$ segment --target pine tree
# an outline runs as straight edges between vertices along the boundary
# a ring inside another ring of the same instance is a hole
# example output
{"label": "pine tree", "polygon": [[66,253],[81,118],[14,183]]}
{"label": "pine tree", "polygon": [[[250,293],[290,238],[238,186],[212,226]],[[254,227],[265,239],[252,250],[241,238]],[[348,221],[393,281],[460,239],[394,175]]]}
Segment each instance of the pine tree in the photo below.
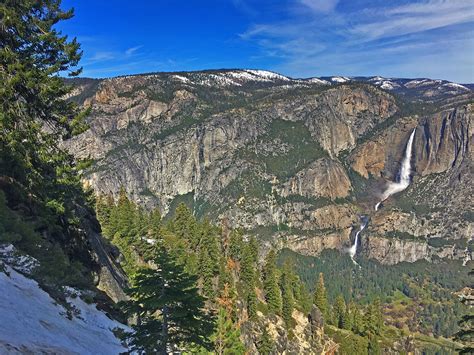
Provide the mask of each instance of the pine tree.
{"label": "pine tree", "polygon": [[254,263],[254,259],[252,250],[249,244],[245,243],[243,247],[242,254],[240,269],[240,279],[246,289],[254,285],[255,281],[255,272],[256,264]]}
{"label": "pine tree", "polygon": [[110,214],[110,218],[108,226],[106,231],[108,237],[112,239],[116,242],[121,239],[127,239],[127,244],[131,238],[135,217],[135,206],[133,202],[129,200],[125,190],[123,187],[121,187],[116,205],[111,208]]}
{"label": "pine tree", "polygon": [[274,347],[274,343],[268,331],[266,326],[264,326],[262,333],[262,334],[259,339],[257,345],[257,349],[260,355],[268,355],[272,352]]}
{"label": "pine tree", "polygon": [[247,306],[248,316],[250,320],[255,320],[257,316],[257,304],[258,302],[255,290],[255,286],[247,291],[247,295],[246,300],[247,298]]}
{"label": "pine tree", "polygon": [[329,319],[329,307],[326,290],[324,283],[324,277],[322,273],[320,273],[319,276],[319,280],[317,285],[315,291],[313,299],[314,304],[316,305],[323,315],[323,316],[326,321],[326,323]]}
{"label": "pine tree", "polygon": [[282,303],[280,289],[278,285],[276,263],[276,254],[274,250],[272,250],[267,254],[263,271],[263,289],[265,294],[265,298],[268,306],[269,311],[273,313],[280,314],[282,306]]}
{"label": "pine tree", "polygon": [[240,330],[232,321],[231,316],[230,318],[224,308],[220,308],[218,313],[217,324],[217,328],[214,341],[214,349],[216,354],[221,355],[236,355],[245,354],[245,348],[243,344],[240,339]]}
{"label": "pine tree", "polygon": [[[42,239],[30,246],[43,249],[42,255],[52,249],[51,243],[70,243],[69,258],[89,262],[77,254],[80,249],[87,250],[85,233],[79,228],[89,222],[81,217],[92,214],[89,197],[84,191],[81,184],[82,164],[74,161],[73,157],[60,147],[59,141],[80,133],[88,128],[83,119],[88,110],[80,112],[77,105],[65,99],[72,89],[61,76],[67,75],[74,77],[80,73],[78,66],[82,53],[76,39],[70,40],[58,30],[58,25],[74,16],[72,10],[66,11],[61,8],[61,1],[1,0],[0,5],[0,161],[1,189],[5,196],[6,206],[21,218],[26,216],[34,229],[40,229]],[[28,236],[17,233],[16,238],[21,238],[26,245]]]}
{"label": "pine tree", "polygon": [[342,329],[348,330],[352,330],[353,325],[352,320],[352,315],[350,314],[349,305],[348,307],[347,305],[342,318]]}
{"label": "pine tree", "polygon": [[366,334],[370,336],[381,335],[383,331],[383,316],[381,311],[381,307],[380,300],[376,299],[373,303],[369,305],[366,312],[364,316],[364,330]]}
{"label": "pine tree", "polygon": [[204,298],[199,295],[196,285],[197,278],[187,274],[182,266],[176,263],[167,250],[163,247],[158,247],[154,261],[157,269],[145,268],[140,269],[134,277],[132,285],[126,292],[131,300],[123,303],[123,307],[129,315],[138,315],[140,321],[129,335],[130,343],[132,350],[164,354],[172,347],[176,346],[185,347],[191,343],[199,345],[209,349],[211,344],[209,338],[213,331],[213,321],[211,316],[204,311]]}
{"label": "pine tree", "polygon": [[244,243],[241,260],[240,280],[242,284],[243,290],[243,297],[246,301],[248,314],[250,319],[254,319],[256,317],[257,303],[257,299],[255,291],[256,271],[256,265],[254,261],[254,255],[252,246],[248,243]]}
{"label": "pine tree", "polygon": [[353,332],[359,335],[362,335],[364,331],[364,321],[361,313],[358,307],[355,303],[351,302],[349,306],[349,312],[351,317],[352,329]]}
{"label": "pine tree", "polygon": [[380,355],[381,353],[380,345],[379,344],[378,337],[374,335],[369,335],[368,349],[368,354],[371,355]]}
{"label": "pine tree", "polygon": [[150,213],[148,220],[149,220],[149,224],[148,229],[149,227],[149,233],[155,237],[159,235],[162,227],[162,218],[158,208],[154,208]]}
{"label": "pine tree", "polygon": [[289,331],[293,325],[293,319],[292,315],[294,307],[294,298],[292,290],[292,286],[290,268],[288,263],[285,263],[283,267],[280,284],[282,297],[282,316],[286,327]]}
{"label": "pine tree", "polygon": [[346,311],[346,307],[345,302],[342,296],[343,295],[338,295],[335,302],[333,310],[333,319],[334,323],[337,327],[342,329],[343,328],[344,318]]}
{"label": "pine tree", "polygon": [[238,261],[241,259],[241,253],[243,249],[244,241],[243,243],[242,232],[239,230],[233,230],[230,235],[229,250],[230,256],[233,260]]}
{"label": "pine tree", "polygon": [[173,221],[171,225],[172,231],[180,238],[185,241],[190,248],[194,250],[197,246],[200,238],[197,222],[190,209],[184,203],[180,203],[176,209]]}
{"label": "pine tree", "polygon": [[96,198],[96,205],[95,207],[97,219],[100,223],[103,229],[104,229],[105,226],[109,224],[111,211],[114,205],[113,198],[111,195],[98,195]]}

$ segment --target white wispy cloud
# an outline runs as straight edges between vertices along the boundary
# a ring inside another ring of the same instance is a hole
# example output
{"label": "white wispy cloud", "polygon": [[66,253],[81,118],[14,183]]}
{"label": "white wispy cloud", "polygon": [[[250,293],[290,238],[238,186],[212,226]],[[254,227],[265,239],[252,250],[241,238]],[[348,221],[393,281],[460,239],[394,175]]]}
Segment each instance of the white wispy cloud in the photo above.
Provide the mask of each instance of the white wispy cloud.
{"label": "white wispy cloud", "polygon": [[125,54],[126,56],[130,56],[134,54],[136,52],[143,47],[143,45],[139,45],[137,46],[131,47],[125,50]]}
{"label": "white wispy cloud", "polygon": [[[333,70],[332,74],[363,75],[369,71],[373,74],[385,74],[400,69],[410,68],[410,72],[419,74],[415,67],[420,65],[419,72],[424,68],[432,75],[438,67],[438,77],[442,76],[443,70],[447,73],[445,61],[451,58],[447,63],[457,66],[448,70],[452,80],[465,81],[474,81],[474,72],[469,66],[474,67],[472,55],[474,48],[473,26],[474,20],[474,2],[461,0],[423,0],[409,4],[388,1],[382,6],[360,9],[354,6],[344,12],[344,6],[337,7],[339,1],[295,0],[294,5],[303,5],[313,11],[309,13],[294,13],[286,18],[276,22],[255,24],[240,35],[241,39],[257,43],[265,55],[280,58],[280,63],[271,69],[278,70],[290,75],[300,76],[329,74],[327,70]],[[434,60],[430,65],[425,65],[426,60]],[[466,75],[470,79],[460,80]],[[321,72],[325,68],[326,72]]]}
{"label": "white wispy cloud", "polygon": [[306,6],[310,8],[311,10],[322,13],[328,13],[334,10],[337,5],[339,1],[340,0],[300,0],[301,3]]}
{"label": "white wispy cloud", "polygon": [[474,2],[462,0],[453,0],[449,1],[441,0],[436,0],[420,3],[416,3],[388,8],[377,9],[372,11],[366,11],[365,16],[361,16],[363,22],[355,25],[350,31],[355,35],[367,40],[371,40],[393,36],[398,36],[425,31],[457,24],[474,21]]}

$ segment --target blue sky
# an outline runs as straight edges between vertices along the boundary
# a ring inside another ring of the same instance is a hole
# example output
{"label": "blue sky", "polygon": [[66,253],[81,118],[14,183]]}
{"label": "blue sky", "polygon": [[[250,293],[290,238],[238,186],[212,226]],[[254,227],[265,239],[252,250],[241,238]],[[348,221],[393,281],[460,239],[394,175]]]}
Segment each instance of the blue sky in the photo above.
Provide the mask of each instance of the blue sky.
{"label": "blue sky", "polygon": [[160,71],[180,71],[223,68],[250,68],[271,70],[294,77],[328,76],[333,75],[361,76],[378,75],[396,77],[425,77],[446,79],[462,83],[474,82],[474,0],[423,0],[415,1],[373,0],[185,0],[120,0],[108,1],[86,0],[63,0],[63,8],[75,7],[75,17],[59,26],[65,34],[77,37],[84,51],[82,63],[84,69],[83,76],[106,77],[127,74]]}

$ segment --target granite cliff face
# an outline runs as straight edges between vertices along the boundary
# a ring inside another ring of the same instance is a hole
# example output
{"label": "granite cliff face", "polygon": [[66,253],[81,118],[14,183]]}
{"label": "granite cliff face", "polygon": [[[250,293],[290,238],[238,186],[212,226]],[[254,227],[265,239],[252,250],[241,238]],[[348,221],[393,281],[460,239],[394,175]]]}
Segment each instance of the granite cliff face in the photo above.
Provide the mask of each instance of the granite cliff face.
{"label": "granite cliff face", "polygon": [[[198,215],[206,215],[216,220],[226,218],[234,226],[258,235],[266,244],[287,247],[305,254],[314,255],[327,248],[348,249],[362,214],[371,218],[362,240],[362,253],[387,264],[437,257],[464,258],[474,229],[472,178],[472,105],[459,102],[473,97],[469,92],[443,94],[439,106],[427,109],[397,98],[373,85],[353,81],[348,84],[330,84],[330,80],[292,79],[271,72],[235,70],[184,73],[168,73],[123,77],[97,81],[74,83],[77,87],[71,99],[91,108],[89,131],[63,144],[79,158],[92,160],[85,183],[99,193],[117,194],[122,185],[136,201],[148,206],[157,205],[165,214],[181,200],[190,204]],[[414,145],[414,177],[409,189],[388,199],[381,211],[373,212],[373,205],[386,182],[396,179],[408,137],[413,127],[417,127]],[[447,108],[454,100],[457,106]]]}

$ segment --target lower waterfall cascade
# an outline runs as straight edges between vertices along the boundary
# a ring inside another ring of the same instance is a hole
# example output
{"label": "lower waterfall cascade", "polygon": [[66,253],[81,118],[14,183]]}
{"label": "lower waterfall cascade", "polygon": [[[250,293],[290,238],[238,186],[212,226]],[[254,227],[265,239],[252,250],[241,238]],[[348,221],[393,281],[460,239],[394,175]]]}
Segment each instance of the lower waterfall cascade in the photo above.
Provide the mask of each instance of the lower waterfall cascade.
{"label": "lower waterfall cascade", "polygon": [[357,247],[359,243],[359,238],[361,233],[366,227],[368,223],[368,221],[367,217],[363,216],[361,216],[361,222],[362,222],[359,229],[356,233],[354,242],[350,249],[349,248],[349,253],[352,260],[355,264],[357,264],[354,258],[357,253]]}

